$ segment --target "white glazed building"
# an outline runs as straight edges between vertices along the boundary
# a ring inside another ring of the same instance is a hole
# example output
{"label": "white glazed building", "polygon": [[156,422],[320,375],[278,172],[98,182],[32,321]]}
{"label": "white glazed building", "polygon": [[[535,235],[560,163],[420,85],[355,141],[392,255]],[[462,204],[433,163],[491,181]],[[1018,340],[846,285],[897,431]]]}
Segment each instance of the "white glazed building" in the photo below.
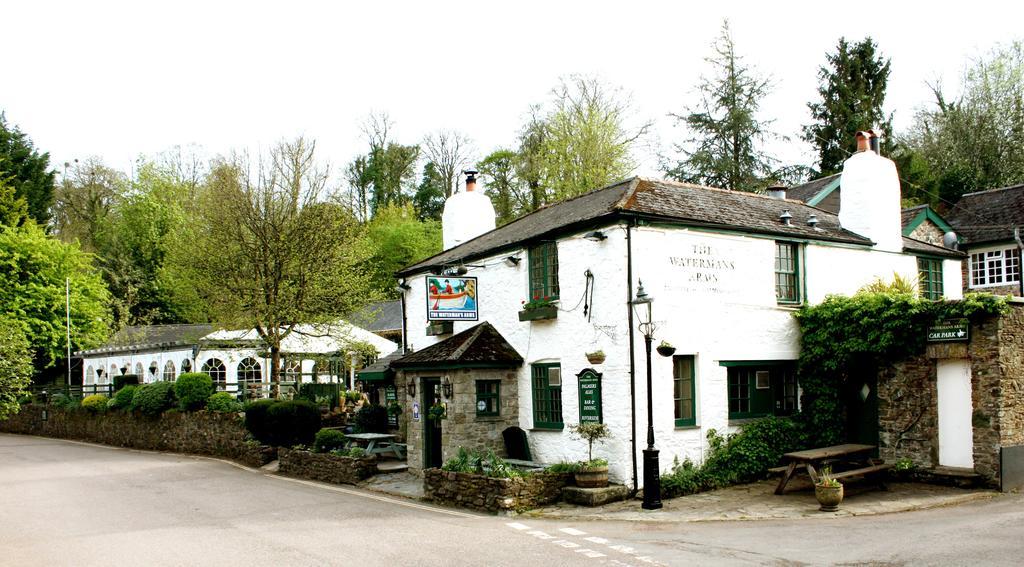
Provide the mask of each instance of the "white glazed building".
{"label": "white glazed building", "polygon": [[[941,278],[946,297],[959,298],[961,253],[901,236],[899,182],[891,161],[866,151],[846,162],[857,179],[844,184],[842,217],[797,201],[644,178],[633,178],[539,210],[398,272],[404,292],[406,343],[412,353],[391,363],[403,404],[410,469],[433,467],[454,455],[458,448],[488,446],[503,453],[502,431],[513,426],[525,431],[532,460],[547,463],[586,459],[586,444],[572,437],[569,427],[581,421],[579,375],[588,368],[600,374],[600,416],[614,437],[595,448],[595,455],[609,459],[611,480],[635,486],[642,484],[640,470],[647,429],[646,353],[631,301],[641,285],[653,299],[654,345],[666,340],[677,350],[669,357],[653,354],[653,423],[663,473],[678,459],[703,460],[708,430],[729,431],[750,418],[794,412],[799,400],[793,365],[799,354],[799,330],[793,314],[803,304],[821,302],[828,294],[851,294],[876,279],[892,280],[895,273],[916,281],[922,261],[933,262],[930,277]],[[475,275],[478,320],[440,324],[427,322],[428,276]],[[426,420],[427,409],[439,402],[447,405],[446,420]],[[605,361],[591,364],[586,354],[603,350]],[[445,217],[445,235],[460,218]],[[548,296],[556,305],[531,309]],[[497,353],[494,364],[487,364],[488,352]],[[858,232],[839,222],[848,218]]]}

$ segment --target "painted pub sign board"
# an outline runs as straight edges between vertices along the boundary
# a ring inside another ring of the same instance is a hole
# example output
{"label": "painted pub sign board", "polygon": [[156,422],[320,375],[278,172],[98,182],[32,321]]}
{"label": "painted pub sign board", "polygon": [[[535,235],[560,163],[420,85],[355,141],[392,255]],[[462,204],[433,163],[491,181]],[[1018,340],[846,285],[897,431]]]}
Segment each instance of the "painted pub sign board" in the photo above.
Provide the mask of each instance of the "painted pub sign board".
{"label": "painted pub sign board", "polygon": [[425,278],[427,289],[427,321],[477,321],[479,316],[478,306],[477,277],[439,276],[433,275]]}
{"label": "painted pub sign board", "polygon": [[969,340],[969,321],[966,319],[957,319],[955,320],[944,320],[939,322],[935,325],[928,328],[927,339],[928,342],[965,342]]}
{"label": "painted pub sign board", "polygon": [[580,423],[599,423],[603,422],[601,392],[601,374],[596,372],[592,369],[583,369],[578,375],[579,395]]}

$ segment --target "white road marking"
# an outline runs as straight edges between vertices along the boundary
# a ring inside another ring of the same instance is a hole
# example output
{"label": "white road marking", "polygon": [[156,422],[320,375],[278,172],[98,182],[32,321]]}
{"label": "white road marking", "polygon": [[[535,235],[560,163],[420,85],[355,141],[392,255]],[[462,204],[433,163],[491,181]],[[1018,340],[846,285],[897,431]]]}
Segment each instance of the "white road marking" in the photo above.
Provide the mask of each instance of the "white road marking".
{"label": "white road marking", "polygon": [[506,523],[507,526],[514,529],[519,530],[525,530],[530,528],[524,524],[513,522],[509,523]]}
{"label": "white road marking", "polygon": [[551,539],[555,539],[555,536],[550,535],[542,531],[538,530],[533,530],[526,533],[540,539],[548,540]]}
{"label": "white road marking", "polygon": [[606,555],[590,549],[586,548],[580,548],[574,550],[576,553],[580,553],[585,555],[589,558],[605,557]]}
{"label": "white road marking", "polygon": [[601,537],[594,536],[585,538],[583,538],[587,541],[594,543],[603,545],[608,544],[609,540]]}
{"label": "white road marking", "polygon": [[551,542],[552,543],[560,546],[566,548],[577,548],[581,545],[565,540],[556,540]]}
{"label": "white road marking", "polygon": [[622,545],[613,545],[608,547],[619,552],[626,554],[632,555],[636,553],[635,549],[628,546]]}
{"label": "white road marking", "polygon": [[569,535],[576,536],[581,536],[586,535],[586,532],[573,528],[561,528],[558,530]]}

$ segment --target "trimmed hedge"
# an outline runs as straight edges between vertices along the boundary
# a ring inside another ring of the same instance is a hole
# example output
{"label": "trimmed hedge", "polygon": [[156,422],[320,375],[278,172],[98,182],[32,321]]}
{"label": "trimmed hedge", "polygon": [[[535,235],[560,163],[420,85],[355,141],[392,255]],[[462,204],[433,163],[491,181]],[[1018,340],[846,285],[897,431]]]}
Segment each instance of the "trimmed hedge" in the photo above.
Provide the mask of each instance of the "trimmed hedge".
{"label": "trimmed hedge", "polygon": [[115,393],[107,407],[113,409],[130,409],[132,404],[133,399],[138,387],[137,385],[126,385]]}
{"label": "trimmed hedge", "polygon": [[187,411],[195,411],[203,408],[206,404],[208,399],[214,392],[212,379],[207,373],[199,373],[191,372],[181,374],[174,384],[174,390],[182,410]]}
{"label": "trimmed hedge", "polygon": [[132,400],[131,409],[150,416],[157,416],[176,405],[176,398],[174,392],[174,383],[162,381],[139,386],[134,395]]}
{"label": "trimmed hedge", "polygon": [[357,433],[387,433],[388,427],[388,415],[385,407],[378,404],[368,404],[361,407],[356,413],[354,419],[354,428]]}
{"label": "trimmed hedge", "polygon": [[227,392],[218,392],[211,395],[206,402],[206,407],[207,411],[222,413],[235,413],[243,410],[243,404],[237,401],[233,395]]}
{"label": "trimmed hedge", "polygon": [[269,445],[291,447],[295,445],[308,445],[312,443],[317,432],[321,429],[320,412],[317,405],[306,400],[279,401],[275,400],[259,400],[249,404],[246,408],[245,424],[247,428],[258,441]]}
{"label": "trimmed hedge", "polygon": [[313,445],[314,452],[319,453],[325,453],[330,451],[343,449],[346,441],[346,437],[341,431],[334,429],[321,429],[316,433]]}
{"label": "trimmed hedge", "polygon": [[126,386],[131,385],[139,385],[140,381],[138,375],[134,374],[126,374],[122,375],[113,376],[113,386],[115,392],[120,390]]}
{"label": "trimmed hedge", "polygon": [[107,396],[100,394],[94,394],[84,398],[81,403],[82,408],[92,412],[99,412],[105,410],[107,407],[108,400]]}

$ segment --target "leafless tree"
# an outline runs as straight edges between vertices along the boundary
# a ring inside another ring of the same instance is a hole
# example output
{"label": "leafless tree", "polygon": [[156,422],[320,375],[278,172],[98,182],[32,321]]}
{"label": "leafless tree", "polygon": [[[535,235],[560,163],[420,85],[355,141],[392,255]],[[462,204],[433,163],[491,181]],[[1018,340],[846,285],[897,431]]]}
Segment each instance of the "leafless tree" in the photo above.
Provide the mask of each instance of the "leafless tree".
{"label": "leafless tree", "polygon": [[425,158],[433,164],[438,174],[445,183],[445,198],[450,197],[452,193],[457,187],[461,172],[470,164],[474,152],[473,143],[468,137],[459,132],[451,130],[440,130],[427,136],[422,143]]}

